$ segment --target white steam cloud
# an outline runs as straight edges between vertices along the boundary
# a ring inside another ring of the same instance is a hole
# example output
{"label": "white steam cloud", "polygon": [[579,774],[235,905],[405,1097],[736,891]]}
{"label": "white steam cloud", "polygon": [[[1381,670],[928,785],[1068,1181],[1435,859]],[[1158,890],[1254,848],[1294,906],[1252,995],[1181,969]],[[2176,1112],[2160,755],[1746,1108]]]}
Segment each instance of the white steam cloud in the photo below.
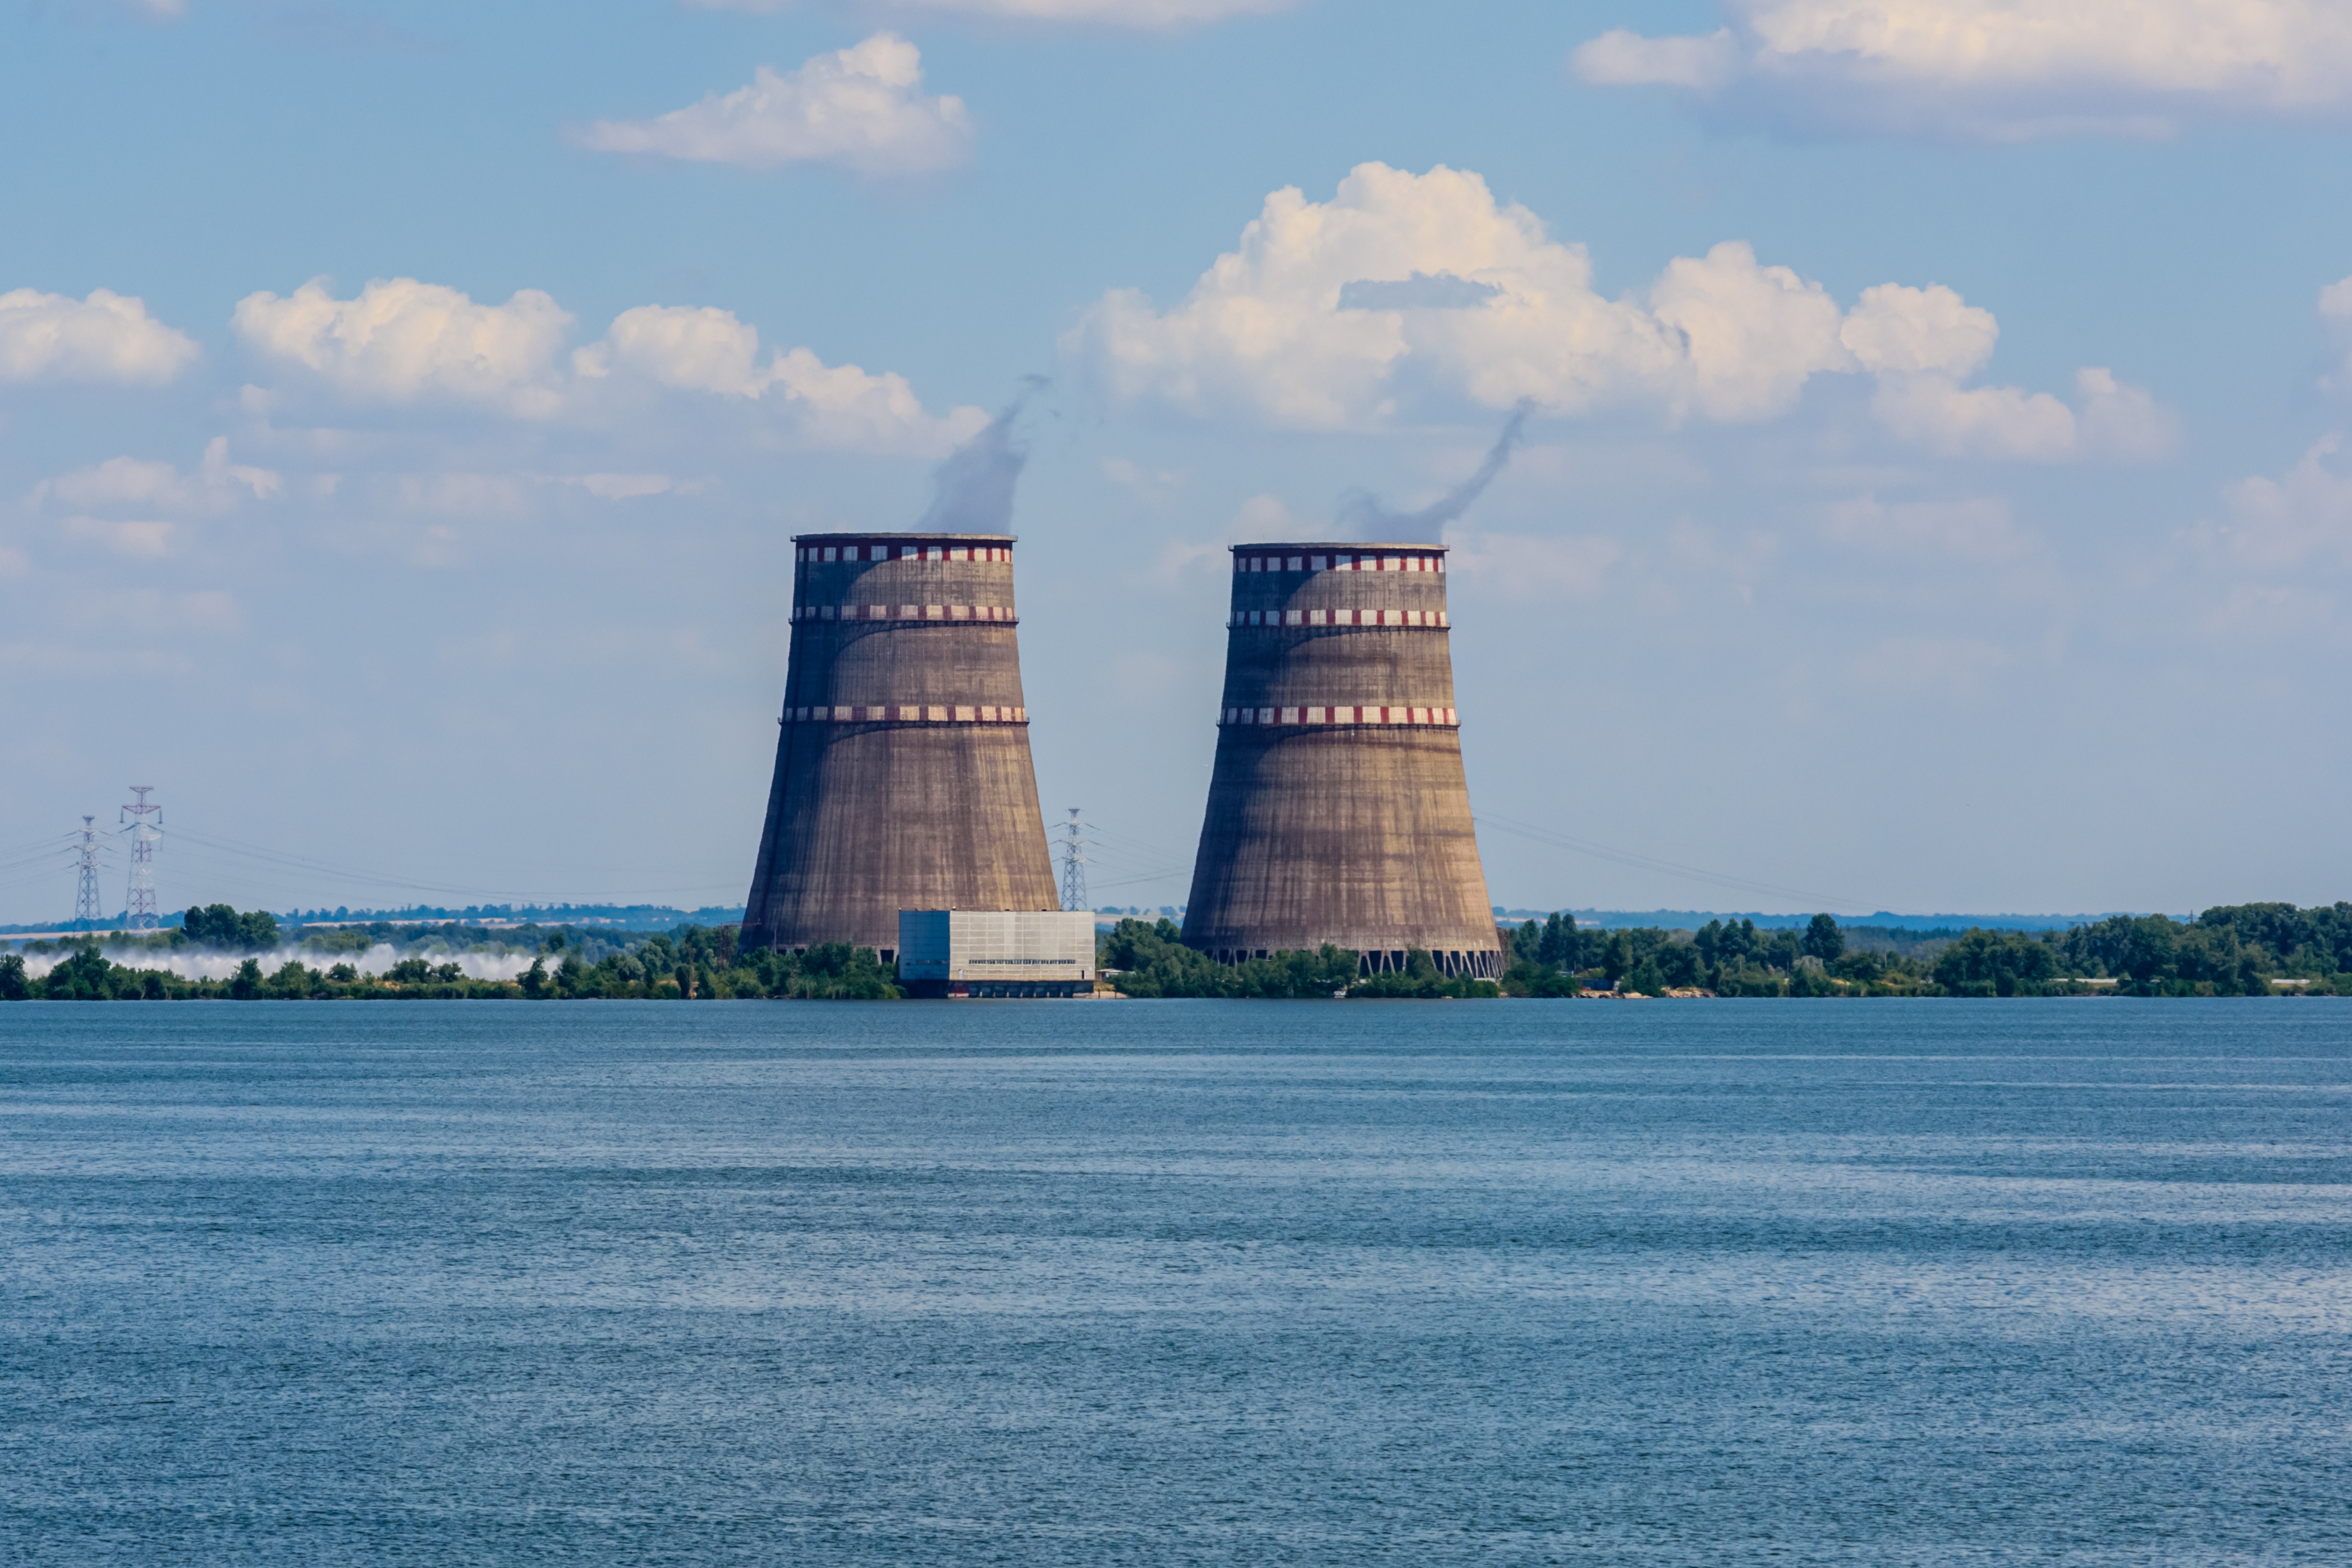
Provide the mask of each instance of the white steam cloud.
{"label": "white steam cloud", "polygon": [[1345,501],[1338,517],[1341,534],[1366,542],[1440,542],[1445,524],[1456,521],[1503,470],[1521,437],[1530,407],[1523,401],[1507,422],[1498,437],[1473,475],[1429,506],[1405,514],[1388,511],[1369,492],[1353,492]]}
{"label": "white steam cloud", "polygon": [[1009,533],[1015,488],[1027,457],[1027,448],[1015,441],[1015,425],[1030,400],[1048,384],[1045,377],[1025,377],[1021,391],[993,420],[949,455],[937,470],[934,500],[917,525],[916,532]]}
{"label": "white steam cloud", "polygon": [[[349,963],[362,973],[380,976],[404,958],[420,958],[436,967],[454,962],[468,980],[510,981],[525,973],[537,955],[528,952],[452,952],[418,950],[403,952],[381,942],[362,952],[322,953],[285,945],[268,952],[234,953],[186,949],[154,951],[138,948],[100,946],[101,954],[111,962],[135,971],[162,971],[187,980],[223,981],[233,978],[247,958],[257,959],[265,976],[274,973],[289,961],[300,961],[307,968],[322,973],[337,963]],[[40,979],[74,954],[73,949],[61,952],[23,954],[28,976]]]}

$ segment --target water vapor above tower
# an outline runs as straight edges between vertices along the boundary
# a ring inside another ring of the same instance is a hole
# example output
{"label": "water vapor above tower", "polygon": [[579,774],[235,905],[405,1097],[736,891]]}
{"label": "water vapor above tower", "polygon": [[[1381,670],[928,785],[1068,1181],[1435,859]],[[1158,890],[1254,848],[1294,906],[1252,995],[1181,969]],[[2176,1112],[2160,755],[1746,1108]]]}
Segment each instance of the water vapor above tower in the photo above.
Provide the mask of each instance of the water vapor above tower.
{"label": "water vapor above tower", "polygon": [[1336,521],[1341,536],[1370,542],[1441,542],[1444,525],[1458,519],[1504,469],[1521,437],[1531,405],[1522,400],[1473,475],[1429,506],[1405,514],[1388,511],[1369,491],[1352,491],[1343,502]]}
{"label": "water vapor above tower", "polygon": [[1016,425],[1031,400],[1049,384],[1045,376],[1024,377],[1020,390],[996,417],[944,459],[936,471],[934,500],[915,527],[920,532],[1000,533],[1010,532],[1015,489],[1029,453],[1016,439]]}

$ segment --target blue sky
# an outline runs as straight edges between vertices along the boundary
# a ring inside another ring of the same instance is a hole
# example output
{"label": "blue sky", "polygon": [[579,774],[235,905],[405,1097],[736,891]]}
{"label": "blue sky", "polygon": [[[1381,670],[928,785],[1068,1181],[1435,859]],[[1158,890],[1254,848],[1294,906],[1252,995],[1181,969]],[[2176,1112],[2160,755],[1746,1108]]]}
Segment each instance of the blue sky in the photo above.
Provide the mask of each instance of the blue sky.
{"label": "blue sky", "polygon": [[[1895,0],[1436,6],[1196,0],[935,0],[902,5],[344,6],[215,0],[12,0],[0,23],[0,849],[33,845],[151,783],[167,809],[158,879],[166,906],[623,897],[731,902],[749,879],[784,669],[792,532],[911,524],[943,454],[1038,374],[1015,521],[1033,742],[1045,801],[1098,823],[1097,902],[1181,901],[1213,746],[1229,542],[1328,533],[1352,490],[1417,506],[1469,473],[1517,400],[1534,409],[1515,462],[1448,534],[1463,737],[1494,897],[1511,906],[2080,910],[2345,896],[2345,593],[2352,562],[2352,24],[2340,6],[2284,0]],[[0,920],[68,909],[69,871],[0,869]]]}

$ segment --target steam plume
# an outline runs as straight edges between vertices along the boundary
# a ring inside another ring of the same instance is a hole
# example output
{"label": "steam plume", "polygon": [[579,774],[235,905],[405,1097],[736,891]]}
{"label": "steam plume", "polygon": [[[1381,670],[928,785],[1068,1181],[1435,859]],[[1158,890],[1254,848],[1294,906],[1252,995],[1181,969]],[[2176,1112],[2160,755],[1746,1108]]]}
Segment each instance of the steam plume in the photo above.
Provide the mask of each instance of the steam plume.
{"label": "steam plume", "polygon": [[1391,513],[1369,492],[1353,491],[1344,502],[1338,517],[1342,537],[1402,542],[1440,542],[1444,525],[1459,518],[1507,466],[1511,453],[1520,438],[1530,406],[1524,401],[1514,412],[1475,474],[1428,507],[1410,513]]}
{"label": "steam plume", "polygon": [[937,469],[935,498],[917,525],[917,531],[1010,533],[1014,489],[1028,454],[1025,447],[1016,443],[1014,426],[1031,399],[1047,385],[1046,377],[1029,376],[1010,404],[986,426],[948,457]]}

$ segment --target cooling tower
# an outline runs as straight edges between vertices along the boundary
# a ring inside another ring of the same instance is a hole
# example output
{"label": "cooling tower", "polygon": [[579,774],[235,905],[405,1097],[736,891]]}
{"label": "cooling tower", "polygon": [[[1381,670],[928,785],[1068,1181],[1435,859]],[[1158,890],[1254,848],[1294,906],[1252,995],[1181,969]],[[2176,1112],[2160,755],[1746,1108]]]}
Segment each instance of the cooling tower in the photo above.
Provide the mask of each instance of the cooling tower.
{"label": "cooling tower", "polygon": [[1265,543],[1236,546],[1224,691],[1210,793],[1182,940],[1224,962],[1329,943],[1357,952],[1365,971],[1402,968],[1408,948],[1427,949],[1446,973],[1492,978],[1501,972],[1500,944],[1477,852],[1460,747],[1448,640],[1444,546],[1402,544]]}
{"label": "cooling tower", "polygon": [[794,949],[836,941],[895,953],[900,910],[1055,910],[1059,902],[1034,781],[1016,644],[1011,535],[909,533],[798,536],[789,669],[772,792],[742,928],[743,945]]}

